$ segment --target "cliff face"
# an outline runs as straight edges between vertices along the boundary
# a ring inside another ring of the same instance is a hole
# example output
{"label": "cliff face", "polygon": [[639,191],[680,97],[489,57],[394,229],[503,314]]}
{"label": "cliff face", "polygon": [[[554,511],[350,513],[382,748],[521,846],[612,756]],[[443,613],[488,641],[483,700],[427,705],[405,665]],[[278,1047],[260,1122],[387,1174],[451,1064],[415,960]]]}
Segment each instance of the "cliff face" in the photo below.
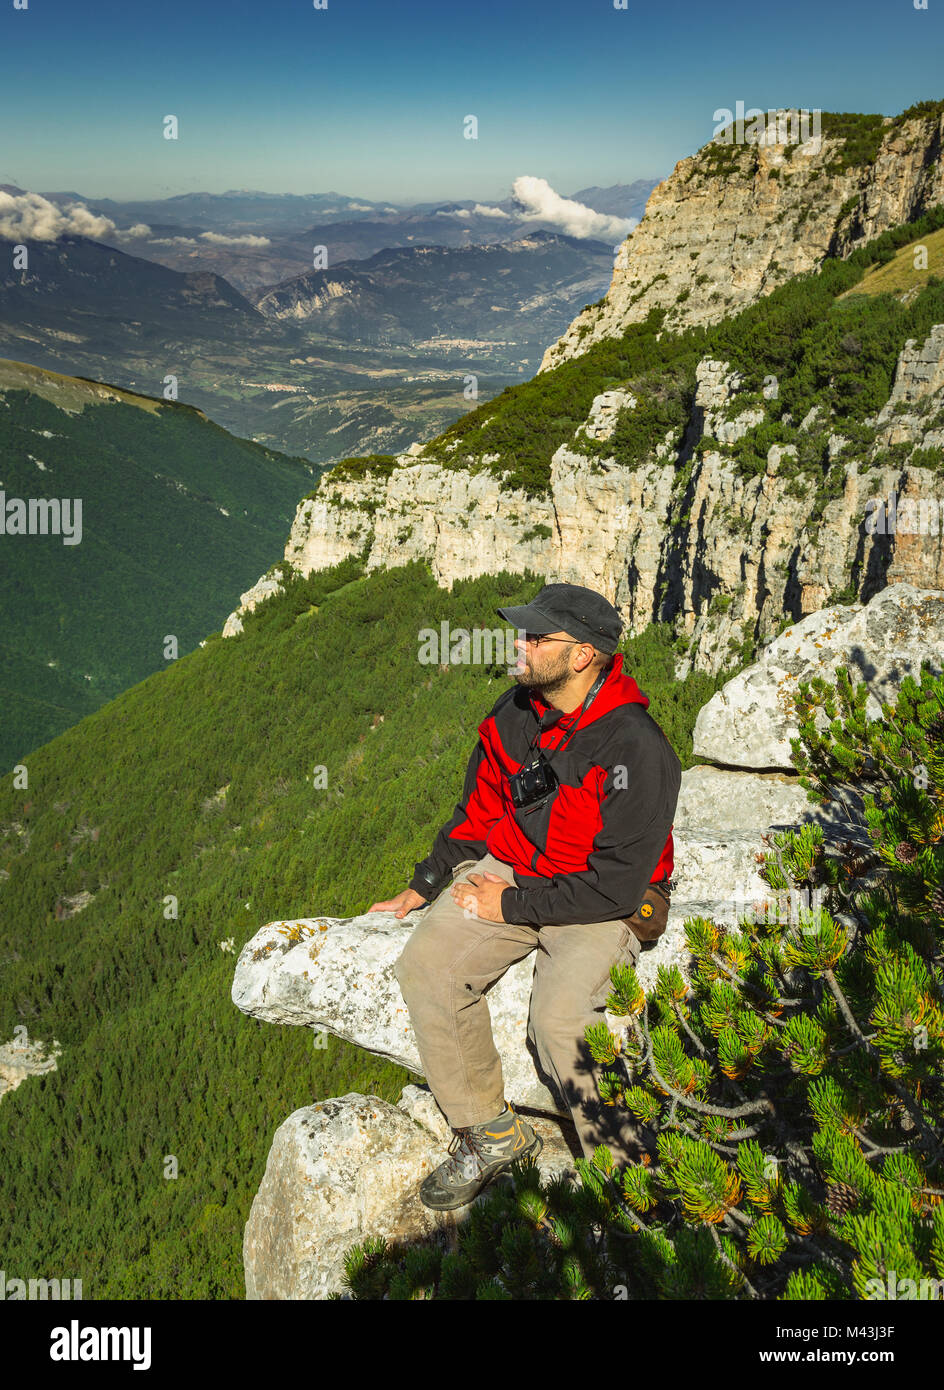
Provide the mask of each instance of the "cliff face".
{"label": "cliff face", "polygon": [[[607,456],[607,443],[622,420],[652,405],[636,398],[637,385],[606,379],[583,420],[552,454],[545,495],[516,490],[500,477],[506,457],[449,441],[454,463],[418,444],[392,462],[323,475],[317,492],[298,507],[281,565],[306,574],[367,550],[367,569],[425,561],[440,585],[502,569],[584,584],[606,595],[635,635],[654,621],[669,621],[689,644],[677,672],[723,670],[746,639],[761,641],[839,597],[864,601],[892,582],[944,589],[944,525],[936,498],[944,505],[944,323],[903,345],[888,400],[854,427],[839,414],[820,416],[817,407],[790,424],[795,442],[762,449],[756,469],[739,467],[731,451],[754,425],[766,425],[766,391],[751,391],[730,363],[706,354],[695,370],[696,387],[685,429],[670,432],[632,464]],[[944,202],[944,165],[940,159],[944,114],[886,120],[872,129],[872,149],[858,164],[824,119],[824,136],[805,145],[708,145],[653,191],[643,220],[623,245],[606,300],[584,312],[545,355],[542,372],[584,352],[596,340],[621,334],[657,306],[667,311],[661,333],[727,318],[783,283]],[[224,636],[240,631],[239,610],[227,621]],[[897,527],[875,524],[897,507]],[[247,606],[266,594],[257,588],[247,594]]]}
{"label": "cliff face", "polygon": [[644,320],[653,307],[666,307],[666,329],[712,323],[739,310],[789,279],[819,266],[827,254],[844,255],[893,226],[906,222],[944,198],[944,165],[940,159],[944,133],[944,115],[895,122],[886,117],[887,132],[873,162],[839,169],[844,141],[827,133],[803,143],[764,143],[746,138],[741,145],[711,142],[692,157],[679,161],[672,174],[652,191],[642,221],[620,247],[609,291],[600,305],[585,308],[558,342],[547,349],[539,371],[585,352],[598,339],[620,335],[630,323]]}
{"label": "cliff face", "polygon": [[[625,393],[609,392],[596,397],[588,422],[552,458],[550,496],[539,500],[504,488],[495,475],[418,461],[419,445],[388,475],[376,473],[355,479],[325,475],[318,494],[299,505],[282,564],[307,575],[369,547],[367,570],[425,559],[440,585],[502,569],[542,572],[549,582],[575,582],[596,589],[613,602],[634,634],[656,620],[670,620],[691,642],[678,671],[723,669],[746,635],[770,638],[788,615],[801,619],[851,587],[865,600],[887,584],[901,581],[944,590],[944,518],[938,518],[933,499],[944,501],[940,470],[884,462],[889,446],[908,442],[921,449],[944,449],[944,325],[937,325],[924,342],[909,342],[900,355],[890,402],[874,417],[875,439],[861,457],[837,466],[835,492],[826,502],[809,479],[780,476],[792,457],[790,447],[771,447],[764,475],[744,478],[718,448],[698,448],[701,438],[732,444],[760,417],[754,405],[737,411],[740,378],[721,362],[703,359],[686,443],[679,457],[665,445],[636,469],[592,460],[579,451],[586,438],[606,438],[615,407],[630,408]],[[893,534],[879,524],[878,501],[885,507],[895,494],[898,526]],[[227,623],[226,636],[242,627],[235,615]],[[843,438],[835,434],[829,445],[838,454]]]}

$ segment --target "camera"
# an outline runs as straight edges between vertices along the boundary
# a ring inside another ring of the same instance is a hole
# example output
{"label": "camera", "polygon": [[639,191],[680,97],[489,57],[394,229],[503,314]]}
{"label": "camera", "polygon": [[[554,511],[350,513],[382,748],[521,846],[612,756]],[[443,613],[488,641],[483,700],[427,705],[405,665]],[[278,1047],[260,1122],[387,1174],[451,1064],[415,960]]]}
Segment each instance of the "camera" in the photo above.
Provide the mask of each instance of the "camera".
{"label": "camera", "polygon": [[539,752],[538,757],[525,766],[520,771],[509,778],[509,786],[513,803],[518,808],[527,807],[545,798],[558,787],[559,783],[554,769]]}

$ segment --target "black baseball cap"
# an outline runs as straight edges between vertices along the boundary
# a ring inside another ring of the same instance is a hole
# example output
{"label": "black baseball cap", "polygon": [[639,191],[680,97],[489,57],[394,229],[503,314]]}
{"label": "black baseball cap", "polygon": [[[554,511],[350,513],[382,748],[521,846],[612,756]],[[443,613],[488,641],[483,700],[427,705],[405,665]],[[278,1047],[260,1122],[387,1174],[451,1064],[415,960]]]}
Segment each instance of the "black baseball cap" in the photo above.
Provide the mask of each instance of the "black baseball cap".
{"label": "black baseball cap", "polygon": [[544,585],[530,604],[496,609],[497,613],[520,630],[537,633],[561,630],[580,641],[589,643],[601,651],[611,654],[615,651],[623,629],[623,624],[618,612],[603,596],[585,587],[564,583]]}

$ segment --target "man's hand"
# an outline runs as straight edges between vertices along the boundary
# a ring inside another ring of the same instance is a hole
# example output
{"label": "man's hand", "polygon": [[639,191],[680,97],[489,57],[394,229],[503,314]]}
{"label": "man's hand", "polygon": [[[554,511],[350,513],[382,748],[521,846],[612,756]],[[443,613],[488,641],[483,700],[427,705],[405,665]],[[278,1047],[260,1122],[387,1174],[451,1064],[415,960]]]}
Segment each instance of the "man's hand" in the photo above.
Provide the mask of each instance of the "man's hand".
{"label": "man's hand", "polygon": [[426,900],[413,889],[407,888],[391,900],[377,902],[371,905],[367,912],[382,911],[394,911],[397,918],[402,918],[413,909],[426,904]]}
{"label": "man's hand", "polygon": [[504,922],[501,907],[501,895],[505,889],[516,885],[491,872],[468,874],[465,880],[453,884],[450,890],[453,897],[460,907],[471,910],[478,917],[487,921]]}

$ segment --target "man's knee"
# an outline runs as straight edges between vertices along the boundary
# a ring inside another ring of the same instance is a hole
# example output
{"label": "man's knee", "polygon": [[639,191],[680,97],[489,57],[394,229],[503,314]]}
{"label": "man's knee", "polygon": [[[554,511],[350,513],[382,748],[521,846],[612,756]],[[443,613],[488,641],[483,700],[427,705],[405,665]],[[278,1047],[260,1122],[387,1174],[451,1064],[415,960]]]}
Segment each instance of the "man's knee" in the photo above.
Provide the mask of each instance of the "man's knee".
{"label": "man's knee", "polygon": [[584,1029],[591,1020],[586,1014],[563,1013],[551,1005],[536,1006],[532,1004],[528,1024],[528,1036],[540,1051],[551,1056],[563,1052],[568,1052],[584,1041]]}

